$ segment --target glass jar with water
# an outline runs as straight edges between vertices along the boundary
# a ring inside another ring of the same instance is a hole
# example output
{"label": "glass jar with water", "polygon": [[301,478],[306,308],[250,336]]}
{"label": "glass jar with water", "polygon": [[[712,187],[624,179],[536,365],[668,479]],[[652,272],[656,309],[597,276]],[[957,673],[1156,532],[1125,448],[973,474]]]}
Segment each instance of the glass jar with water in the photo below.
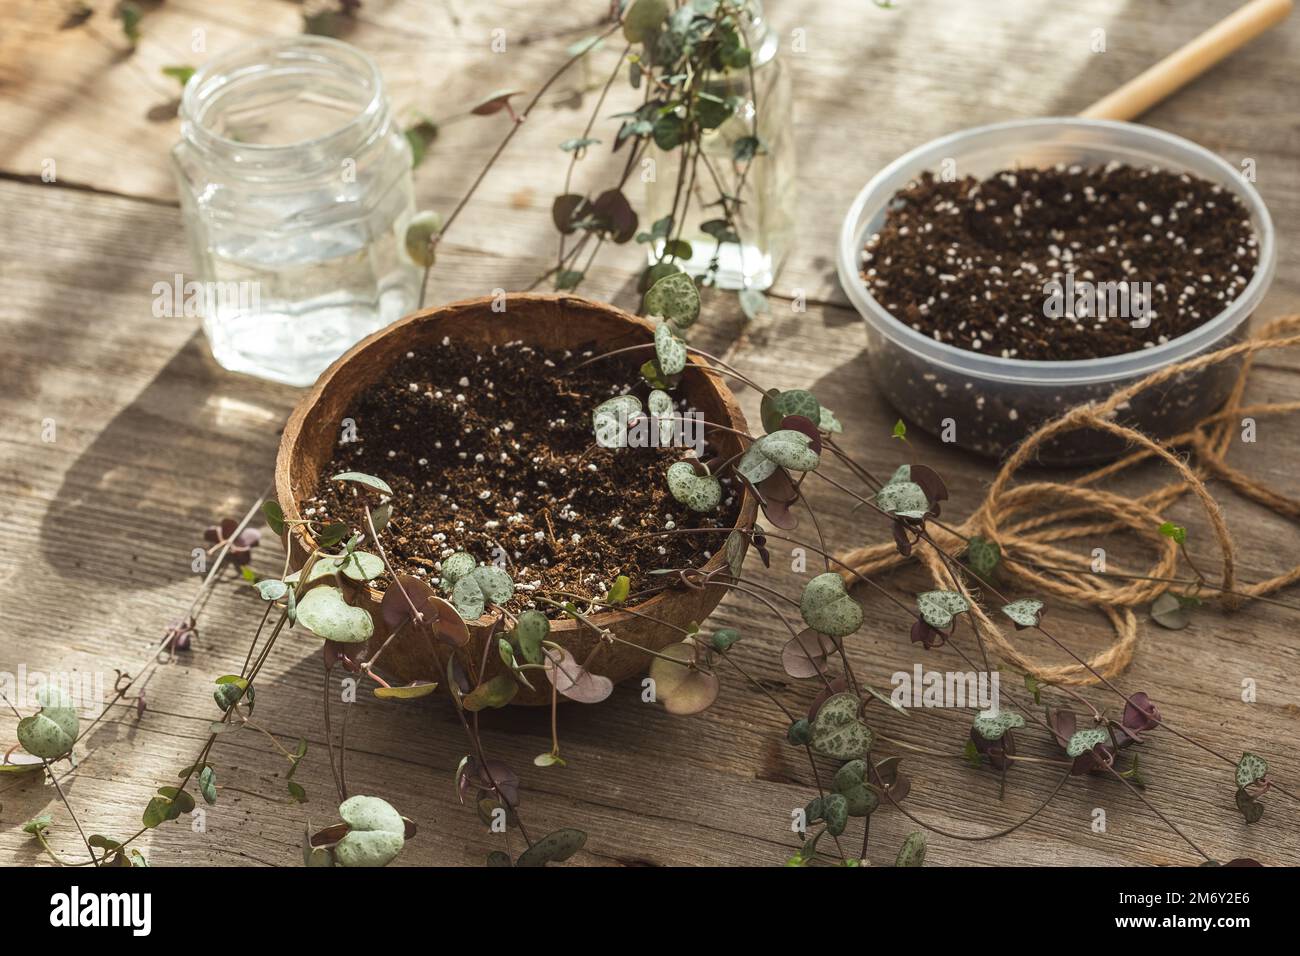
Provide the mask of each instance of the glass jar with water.
{"label": "glass jar with water", "polygon": [[[712,274],[718,288],[765,290],[772,285],[793,240],[797,204],[790,77],[778,54],[779,38],[764,16],[761,0],[743,0],[739,21],[751,53],[749,64],[707,74],[700,90],[722,100],[739,103],[730,117],[717,128],[704,131],[699,144],[705,163],[691,185],[683,234],[693,254],[676,262],[690,275]],[[655,175],[647,184],[647,222],[653,222],[674,213],[683,149],[666,151],[651,144]],[[701,229],[701,223],[717,217],[719,191],[736,201],[735,242]],[[735,142],[752,136],[756,129],[763,149],[748,162],[734,161]],[[661,238],[650,249],[651,264],[663,256],[666,240]]]}
{"label": "glass jar with water", "polygon": [[321,37],[299,36],[252,43],[218,57],[199,70],[186,85],[181,104],[182,141],[172,150],[186,230],[202,290],[203,326],[216,360],[226,368],[296,385],[306,385],[356,341],[407,313],[416,301],[421,271],[405,252],[403,237],[414,212],[410,146],[391,116],[380,73],[371,58],[345,43]]}

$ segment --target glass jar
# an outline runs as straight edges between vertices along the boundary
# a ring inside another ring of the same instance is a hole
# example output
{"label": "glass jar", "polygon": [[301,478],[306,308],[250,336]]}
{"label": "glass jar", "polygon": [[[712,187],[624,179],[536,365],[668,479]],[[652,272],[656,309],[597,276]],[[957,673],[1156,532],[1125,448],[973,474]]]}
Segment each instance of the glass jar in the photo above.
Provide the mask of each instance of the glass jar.
{"label": "glass jar", "polygon": [[[209,62],[187,82],[180,107],[182,140],[172,149],[185,227],[201,289],[199,313],[215,359],[226,368],[296,385],[306,385],[356,341],[407,313],[416,301],[421,271],[406,253],[402,237],[414,213],[411,147],[391,115],[379,71],[368,55],[340,41],[316,36],[295,36],[245,44]],[[185,282],[187,302],[195,283]]]}
{"label": "glass jar", "polygon": [[[691,245],[691,258],[675,260],[687,273],[698,276],[709,272],[716,256],[715,283],[719,288],[765,290],[772,285],[793,239],[796,204],[791,82],[787,70],[778,56],[779,38],[763,15],[761,0],[746,0],[741,24],[751,56],[750,68],[732,68],[708,75],[700,90],[722,99],[737,98],[740,102],[730,117],[716,129],[704,131],[699,145],[709,165],[701,161],[690,193],[681,235]],[[656,222],[673,212],[683,148],[665,151],[651,143],[649,155],[654,158],[654,177],[647,185],[647,221]],[[728,196],[740,199],[734,214],[736,242],[722,241],[718,231],[703,232],[701,223],[719,219],[719,183]],[[748,162],[734,158],[736,141],[755,135],[755,116],[762,150]],[[660,261],[667,241],[661,238],[650,247],[650,262]]]}

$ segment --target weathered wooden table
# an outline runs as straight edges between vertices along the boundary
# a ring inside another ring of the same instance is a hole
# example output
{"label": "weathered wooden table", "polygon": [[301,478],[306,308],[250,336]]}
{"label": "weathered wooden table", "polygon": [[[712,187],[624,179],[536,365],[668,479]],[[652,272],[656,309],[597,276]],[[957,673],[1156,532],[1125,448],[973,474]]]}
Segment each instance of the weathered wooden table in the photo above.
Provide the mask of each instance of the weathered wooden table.
{"label": "weathered wooden table", "polygon": [[[147,8],[140,47],[130,55],[104,1],[86,24],[65,26],[70,4],[17,0],[0,12],[0,529],[0,671],[88,672],[138,671],[167,622],[181,615],[196,587],[189,556],[208,523],[243,510],[268,485],[279,429],[299,392],[228,373],[214,364],[193,321],[151,315],[152,286],[190,268],[166,154],[176,137],[175,84],[160,68],[204,59],[189,50],[197,29],[211,52],[251,37],[299,30],[301,6],[289,2],[174,0]],[[999,119],[1073,113],[1225,14],[1236,0],[972,3],[908,0],[887,11],[860,0],[772,0],[771,14],[787,42],[799,30],[804,52],[785,51],[794,75],[802,205],[797,250],[777,284],[772,313],[745,327],[732,297],[711,299],[705,323],[714,344],[745,372],[775,386],[809,385],[846,422],[850,449],[882,472],[896,465],[895,417],[864,374],[864,335],[833,274],[834,241],[846,204],[872,173],[902,151],[955,128]],[[548,747],[544,713],[494,712],[484,721],[491,748],[523,770],[525,808],[539,830],[574,824],[591,832],[580,864],[778,864],[797,843],[788,822],[812,790],[807,768],[781,740],[782,719],[755,689],[730,680],[712,711],[680,720],[642,705],[635,687],[621,687],[605,705],[562,711],[566,769],[534,769],[530,758]],[[1260,750],[1293,789],[1300,778],[1296,612],[1258,604],[1233,614],[1205,611],[1183,632],[1148,625],[1124,687],[1151,691],[1170,720],[1223,751]],[[606,3],[365,1],[350,39],[378,59],[399,109],[441,115],[498,87],[534,87],[598,21]],[[295,864],[305,820],[335,819],[319,714],[319,641],[302,635],[282,643],[260,683],[258,722],[312,748],[297,777],[310,795],[304,806],[285,797],[285,762],[258,733],[228,735],[215,751],[223,788],[200,833],[181,822],[152,831],[141,843],[154,864]],[[239,669],[257,612],[246,591],[230,583],[207,601],[193,650],[149,679],[145,715],[118,706],[91,736],[64,788],[88,832],[131,834],[151,793],[190,761],[214,716],[210,679]],[[1149,114],[1145,121],[1199,141],[1234,163],[1251,157],[1280,234],[1279,276],[1255,321],[1300,309],[1300,137],[1292,79],[1300,48],[1300,23],[1293,20]],[[434,302],[525,286],[550,263],[550,207],[566,162],[556,143],[579,132],[593,92],[576,72],[530,121],[441,247]],[[398,708],[363,699],[350,720],[350,776],[421,823],[404,864],[479,864],[498,841],[452,793],[464,738],[444,698]],[[1113,780],[1075,780],[1042,814],[1007,838],[982,843],[932,836],[931,863],[1192,863],[1196,855]],[[1295,805],[1276,797],[1262,823],[1247,829],[1232,805],[1231,771],[1167,734],[1157,734],[1141,755],[1149,798],[1213,855],[1300,864]],[[909,754],[913,812],[959,833],[984,833],[1024,816],[1051,788],[1054,770],[1024,769],[1001,801],[995,776],[948,757]],[[416,175],[420,205],[447,211],[501,137],[499,117],[448,125]],[[41,812],[53,814],[52,845],[72,857],[84,850],[52,787],[0,779],[0,861],[32,864],[46,859],[21,824]],[[1240,543],[1242,579],[1257,580],[1296,562],[1300,531],[1216,486]],[[856,668],[881,683],[914,660],[902,614],[875,601],[851,650]],[[1278,419],[1232,459],[1292,495],[1300,462],[1300,423]],[[774,690],[788,685],[775,656],[783,635],[741,601],[727,599],[715,619],[744,631],[738,658]],[[993,468],[916,435],[915,453],[947,476],[956,515],[974,508]],[[958,754],[970,714],[929,712],[883,718],[891,737]],[[603,255],[583,291],[634,309],[638,252],[625,247]],[[1261,361],[1249,393],[1258,400],[1300,399],[1296,356],[1270,354]],[[840,499],[818,496],[835,544],[850,547],[882,534]],[[1110,634],[1100,615],[1053,607],[1053,618],[1081,650],[1104,646]],[[886,863],[912,824],[888,810],[873,823],[873,856]],[[1184,503],[1168,516],[1188,525],[1211,566],[1217,556],[1192,505]],[[888,583],[903,590],[922,583],[918,571],[899,572]],[[593,153],[579,170],[595,182],[607,157]],[[270,572],[278,560],[269,540],[254,565]],[[1240,701],[1243,678],[1258,682],[1258,702]],[[15,718],[2,713],[0,740],[13,740]],[[1106,52],[1091,51],[1093,29],[1106,30]],[[495,29],[505,29],[506,52],[489,51]],[[937,650],[930,666],[944,670],[958,660]],[[1108,811],[1105,833],[1091,827],[1096,807]],[[614,51],[594,54],[594,77]]]}

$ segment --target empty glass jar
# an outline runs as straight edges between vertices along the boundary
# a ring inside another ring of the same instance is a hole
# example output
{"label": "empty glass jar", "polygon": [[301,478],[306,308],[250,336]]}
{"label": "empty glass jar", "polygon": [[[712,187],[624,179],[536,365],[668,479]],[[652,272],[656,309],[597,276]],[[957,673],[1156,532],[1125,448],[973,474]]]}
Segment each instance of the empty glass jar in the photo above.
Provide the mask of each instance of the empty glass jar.
{"label": "empty glass jar", "polygon": [[185,296],[199,290],[203,325],[215,358],[226,368],[296,385],[306,385],[357,340],[407,313],[416,301],[421,272],[405,251],[403,237],[414,211],[410,146],[390,112],[380,73],[371,58],[343,42],[314,36],[295,36],[245,44],[207,63],[186,85],[181,104],[181,142],[172,150],[186,231],[198,275],[187,277]]}

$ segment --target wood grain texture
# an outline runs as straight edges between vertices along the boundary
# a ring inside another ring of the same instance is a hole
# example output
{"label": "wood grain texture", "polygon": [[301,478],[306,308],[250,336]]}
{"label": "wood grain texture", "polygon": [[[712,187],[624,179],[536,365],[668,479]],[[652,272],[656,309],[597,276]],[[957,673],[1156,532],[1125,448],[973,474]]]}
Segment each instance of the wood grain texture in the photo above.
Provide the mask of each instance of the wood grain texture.
{"label": "wood grain texture", "polygon": [[[128,58],[103,1],[87,27],[60,31],[60,4],[21,0],[0,12],[0,183],[0,521],[8,534],[0,553],[0,671],[137,673],[166,624],[184,610],[197,584],[190,559],[207,523],[241,511],[269,485],[281,426],[302,392],[227,373],[213,363],[193,320],[152,316],[152,285],[189,268],[165,153],[177,134],[164,109],[177,90],[158,68],[208,56],[190,51],[195,27],[213,52],[246,37],[297,29],[298,4],[170,0],[147,13],[141,49]],[[933,136],[979,122],[1077,111],[1230,11],[1236,1],[975,4],[917,0],[890,12],[851,0],[774,0],[769,4],[794,74],[802,208],[796,252],[779,281],[772,313],[745,327],[730,296],[708,296],[697,339],[767,386],[809,386],[847,424],[846,448],[879,473],[911,458],[934,465],[949,482],[954,518],[974,508],[993,470],[925,436],[904,446],[887,438],[895,417],[865,375],[863,332],[833,278],[834,241],[845,206],[876,168]],[[757,689],[728,673],[717,705],[701,717],[678,720],[642,703],[635,683],[598,707],[568,707],[560,728],[567,769],[534,769],[530,759],[550,746],[545,712],[484,715],[486,746],[520,770],[529,827],[583,826],[592,835],[577,864],[774,865],[797,844],[788,821],[815,789],[805,760],[781,740],[785,719]],[[1208,609],[1184,632],[1144,626],[1136,661],[1120,686],[1151,692],[1172,724],[1228,754],[1257,749],[1294,792],[1299,785],[1296,613],[1258,603],[1231,615]],[[303,736],[312,750],[296,776],[311,799],[295,806],[284,791],[285,760],[255,731],[226,736],[215,753],[221,794],[200,831],[169,823],[141,841],[155,864],[294,865],[304,825],[335,818],[320,715],[322,672],[316,639],[288,634],[261,679],[257,719],[289,745]],[[372,2],[350,38],[380,61],[399,111],[448,115],[491,88],[537,86],[572,41],[590,32],[606,4]],[[194,650],[149,679],[145,716],[120,707],[95,732],[65,789],[88,832],[134,833],[147,797],[194,757],[215,715],[211,678],[240,669],[257,613],[256,599],[232,580],[206,602]],[[1289,22],[1159,106],[1145,120],[1200,142],[1234,163],[1251,158],[1280,233],[1279,275],[1256,320],[1300,309],[1300,130],[1289,80],[1300,46],[1300,24]],[[566,158],[555,144],[578,132],[615,50],[609,47],[561,86],[523,130],[440,249],[433,303],[524,288],[554,260],[549,201],[561,186]],[[351,709],[349,779],[421,823],[400,864],[477,864],[502,842],[454,799],[452,774],[465,749],[463,733],[444,701],[395,706],[365,698]],[[1193,863],[1196,856],[1130,793],[1102,779],[1073,780],[1045,812],[1006,839],[977,843],[932,836],[932,864]],[[962,765],[968,712],[872,713],[914,779],[909,809],[927,821],[968,835],[996,830],[1030,812],[1055,783],[1055,767],[1018,767],[1002,800],[995,776]],[[1213,855],[1300,864],[1295,805],[1274,794],[1263,822],[1247,829],[1232,806],[1231,770],[1160,732],[1141,752],[1148,798]],[[447,124],[416,177],[421,206],[448,210],[501,136],[500,116]],[[742,630],[735,660],[798,712],[815,691],[784,676],[776,657],[788,629],[753,601],[728,595],[709,622]],[[848,651],[859,675],[884,689],[895,670],[966,668],[948,649],[919,659],[908,644],[903,613],[865,592],[868,623]],[[20,824],[41,811],[54,814],[53,846],[71,856],[81,845],[52,788],[0,778],[0,863],[45,861]],[[1298,560],[1300,530],[1216,486],[1238,539],[1240,576],[1255,581]],[[1295,496],[1300,422],[1261,421],[1259,442],[1235,447],[1230,460]],[[850,501],[815,480],[807,485],[828,542],[841,549],[885,537]],[[636,250],[603,253],[582,292],[635,310]],[[1300,357],[1276,354],[1261,360],[1248,400],[1300,399]],[[1100,615],[1054,605],[1053,619],[1081,653],[1103,647],[1109,633]],[[794,597],[817,564],[793,572],[791,545],[774,541],[772,571],[747,560],[755,579]],[[871,859],[888,863],[912,823],[887,810],[873,822]],[[1187,525],[1207,568],[1216,559],[1194,505],[1181,501],[1167,517]],[[596,151],[578,169],[583,189],[609,179],[615,167]],[[904,598],[926,582],[912,569],[881,582]],[[257,570],[274,574],[283,558],[269,539],[254,556]],[[1134,494],[1168,477],[1151,468],[1119,485]],[[1098,540],[1129,571],[1142,566],[1120,541]],[[1024,734],[1021,753],[1052,756],[1039,734]],[[495,27],[507,29],[507,53],[488,51]],[[1089,31],[1106,30],[1107,52],[1090,52]],[[0,741],[12,740],[15,718],[0,712]],[[1257,682],[1258,703],[1240,701],[1244,679]],[[1092,832],[1093,809],[1107,810],[1107,832]],[[757,396],[743,393],[742,410],[756,422]],[[55,160],[56,182],[40,181],[44,160]],[[816,537],[806,520],[795,537]]]}

